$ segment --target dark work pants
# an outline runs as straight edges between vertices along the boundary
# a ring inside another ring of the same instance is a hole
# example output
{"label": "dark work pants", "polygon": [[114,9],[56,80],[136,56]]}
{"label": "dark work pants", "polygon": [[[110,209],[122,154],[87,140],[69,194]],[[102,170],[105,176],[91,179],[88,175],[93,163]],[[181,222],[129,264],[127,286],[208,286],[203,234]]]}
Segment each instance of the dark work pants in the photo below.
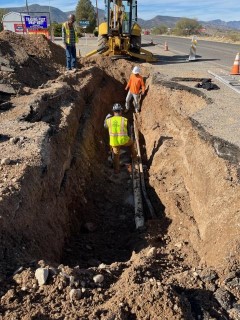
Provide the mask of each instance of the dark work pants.
{"label": "dark work pants", "polygon": [[74,45],[66,45],[66,55],[67,69],[70,70],[73,68],[76,68],[76,46]]}

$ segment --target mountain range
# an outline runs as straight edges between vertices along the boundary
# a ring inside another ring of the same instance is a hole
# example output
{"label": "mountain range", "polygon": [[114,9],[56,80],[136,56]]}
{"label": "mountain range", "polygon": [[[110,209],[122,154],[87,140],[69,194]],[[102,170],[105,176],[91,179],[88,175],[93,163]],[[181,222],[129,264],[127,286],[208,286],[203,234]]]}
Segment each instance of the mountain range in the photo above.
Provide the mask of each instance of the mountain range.
{"label": "mountain range", "polygon": [[[163,24],[169,27],[174,27],[175,25],[182,17],[162,16],[158,15],[153,18],[149,20],[146,20],[139,18],[138,21],[142,28],[147,29],[155,27]],[[60,23],[66,21],[69,14],[75,11],[68,12],[64,12],[59,9],[55,7],[49,6],[42,6],[37,4],[33,4],[29,6],[29,12],[50,12],[51,14],[51,20]],[[215,20],[207,21],[199,21],[203,26],[208,27],[212,27],[220,29],[231,29],[240,30],[240,21],[230,21],[226,22],[219,19]],[[27,12],[26,7],[12,7],[5,10],[9,12],[11,11],[18,12]],[[104,10],[98,9],[99,22],[103,21],[104,14]]]}

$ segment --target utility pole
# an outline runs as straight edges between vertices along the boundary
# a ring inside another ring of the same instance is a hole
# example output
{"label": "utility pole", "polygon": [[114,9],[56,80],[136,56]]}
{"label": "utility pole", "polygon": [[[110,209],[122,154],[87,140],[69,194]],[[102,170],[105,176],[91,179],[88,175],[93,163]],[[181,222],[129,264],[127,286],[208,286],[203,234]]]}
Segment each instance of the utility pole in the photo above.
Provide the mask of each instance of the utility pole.
{"label": "utility pole", "polygon": [[98,4],[97,0],[96,1],[96,10],[97,22],[97,26],[99,26],[99,21],[98,8]]}
{"label": "utility pole", "polygon": [[55,40],[54,39],[54,32],[51,19],[51,11],[50,0],[49,1],[49,28],[51,41]]}
{"label": "utility pole", "polygon": [[26,7],[28,15],[29,15],[29,9],[28,4],[28,0],[26,0]]}

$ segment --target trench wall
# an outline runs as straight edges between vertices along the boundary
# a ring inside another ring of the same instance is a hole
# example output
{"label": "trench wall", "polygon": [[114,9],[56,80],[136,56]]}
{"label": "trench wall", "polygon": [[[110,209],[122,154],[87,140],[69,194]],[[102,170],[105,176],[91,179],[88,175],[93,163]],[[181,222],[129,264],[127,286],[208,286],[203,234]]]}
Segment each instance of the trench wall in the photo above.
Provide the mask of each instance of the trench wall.
{"label": "trench wall", "polygon": [[239,243],[239,222],[240,188],[238,179],[237,166],[219,157],[214,148],[214,139],[204,138],[198,127],[192,123],[191,116],[197,111],[206,106],[210,101],[185,90],[176,90],[164,87],[161,83],[155,82],[149,87],[149,92],[143,103],[140,121],[141,131],[144,137],[149,168],[150,184],[153,188],[165,207],[165,214],[169,221],[169,233],[178,246],[192,246],[199,257],[199,263],[221,268],[232,265],[238,261]]}
{"label": "trench wall", "polygon": [[86,67],[83,71],[71,76],[62,76],[45,86],[42,90],[38,90],[28,98],[28,104],[21,106],[21,115],[14,125],[26,126],[25,133],[28,137],[28,149],[32,152],[30,161],[26,161],[23,171],[19,179],[20,187],[18,191],[5,195],[0,202],[0,210],[1,214],[0,225],[1,239],[0,246],[1,272],[5,273],[9,266],[41,258],[53,261],[59,261],[65,241],[69,236],[71,232],[78,230],[94,211],[93,201],[95,192],[104,192],[104,176],[103,163],[107,160],[108,138],[103,126],[104,119],[107,113],[111,112],[112,104],[124,100],[123,81],[127,77],[124,72],[115,79],[110,71],[109,75],[96,65],[92,67]]}

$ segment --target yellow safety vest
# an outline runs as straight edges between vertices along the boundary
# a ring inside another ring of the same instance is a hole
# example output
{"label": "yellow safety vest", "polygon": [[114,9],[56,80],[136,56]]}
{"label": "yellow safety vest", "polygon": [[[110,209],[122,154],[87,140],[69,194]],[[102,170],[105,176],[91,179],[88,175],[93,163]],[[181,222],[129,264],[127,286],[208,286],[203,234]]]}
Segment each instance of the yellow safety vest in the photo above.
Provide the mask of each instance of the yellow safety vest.
{"label": "yellow safety vest", "polygon": [[[66,32],[66,43],[69,44],[70,44],[70,29],[68,23],[69,22],[66,22],[63,24]],[[77,33],[74,27],[75,26],[73,26],[75,34],[75,43],[79,42],[78,41],[78,38]]]}
{"label": "yellow safety vest", "polygon": [[121,116],[114,116],[112,117],[107,119],[106,122],[108,127],[110,139],[110,146],[114,147],[119,146],[121,146],[127,143],[130,139],[129,135],[128,137],[127,126],[127,119]]}

